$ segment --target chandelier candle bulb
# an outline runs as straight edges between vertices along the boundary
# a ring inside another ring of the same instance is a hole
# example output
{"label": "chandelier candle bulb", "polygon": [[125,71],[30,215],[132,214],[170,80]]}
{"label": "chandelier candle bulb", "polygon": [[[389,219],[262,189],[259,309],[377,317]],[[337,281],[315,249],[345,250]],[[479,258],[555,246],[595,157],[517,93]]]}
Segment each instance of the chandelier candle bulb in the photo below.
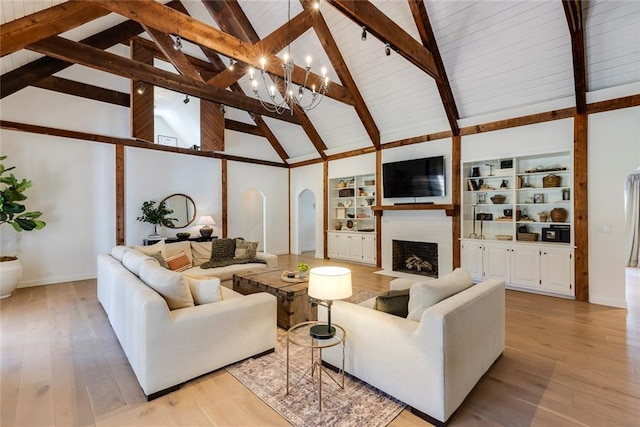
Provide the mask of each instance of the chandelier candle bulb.
{"label": "chandelier candle bulb", "polygon": [[310,67],[312,60],[311,56],[307,56],[306,59],[307,68],[308,67]]}

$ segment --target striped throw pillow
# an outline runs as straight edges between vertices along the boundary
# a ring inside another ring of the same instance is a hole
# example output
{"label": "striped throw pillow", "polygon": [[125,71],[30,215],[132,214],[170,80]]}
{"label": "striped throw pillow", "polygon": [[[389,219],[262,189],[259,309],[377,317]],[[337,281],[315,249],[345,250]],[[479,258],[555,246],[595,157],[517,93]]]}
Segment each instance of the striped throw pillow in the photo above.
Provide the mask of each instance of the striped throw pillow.
{"label": "striped throw pillow", "polygon": [[178,254],[165,259],[169,269],[173,271],[180,272],[184,271],[192,267],[192,263],[188,258],[185,252],[181,252]]}

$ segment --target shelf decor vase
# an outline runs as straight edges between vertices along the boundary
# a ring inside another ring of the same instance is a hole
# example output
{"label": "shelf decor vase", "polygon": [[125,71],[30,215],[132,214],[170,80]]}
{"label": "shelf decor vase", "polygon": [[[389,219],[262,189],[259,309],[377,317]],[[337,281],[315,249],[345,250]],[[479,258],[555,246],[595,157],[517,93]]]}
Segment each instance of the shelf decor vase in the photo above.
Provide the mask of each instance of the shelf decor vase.
{"label": "shelf decor vase", "polygon": [[551,218],[552,222],[565,222],[565,221],[567,217],[567,211],[563,208],[554,208],[550,213]]}

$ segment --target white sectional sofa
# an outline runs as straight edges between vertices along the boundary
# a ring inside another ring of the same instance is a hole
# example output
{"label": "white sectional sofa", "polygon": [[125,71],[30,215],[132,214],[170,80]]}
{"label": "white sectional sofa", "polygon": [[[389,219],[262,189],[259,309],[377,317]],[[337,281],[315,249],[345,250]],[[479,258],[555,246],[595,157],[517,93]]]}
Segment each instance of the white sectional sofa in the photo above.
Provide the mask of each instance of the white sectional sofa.
{"label": "white sectional sofa", "polygon": [[[400,317],[373,309],[375,298],[356,305],[342,301],[334,301],[332,308],[332,321],[346,329],[345,362],[345,371],[409,405],[419,415],[438,425],[444,425],[480,379],[502,353],[504,349],[505,327],[505,298],[504,281],[488,280],[481,283],[473,285],[438,302],[421,312],[414,313],[418,321]],[[342,366],[342,353],[339,347],[323,350],[323,361],[335,367]],[[411,288],[410,300],[414,297],[414,280],[396,279],[391,284],[391,289]],[[326,309],[320,306],[318,312],[319,319],[326,320]]]}
{"label": "white sectional sofa", "polygon": [[[277,302],[275,297],[267,293],[260,293],[244,296],[220,284],[216,276],[229,277],[240,267],[235,265],[206,270],[196,266],[181,273],[164,269],[157,261],[133,248],[118,246],[109,254],[100,254],[97,259],[97,287],[98,297],[143,391],[149,400],[175,390],[186,381],[247,358],[273,351],[276,343],[276,326]],[[199,282],[215,285],[215,299],[223,298],[219,301],[194,305],[193,299],[183,308],[171,309],[178,299],[195,298],[196,302],[201,295],[192,294],[186,274],[198,275],[207,280]],[[172,296],[166,287],[169,282],[177,287],[180,293],[169,299],[165,294]],[[242,264],[243,268],[264,267],[268,264]]]}

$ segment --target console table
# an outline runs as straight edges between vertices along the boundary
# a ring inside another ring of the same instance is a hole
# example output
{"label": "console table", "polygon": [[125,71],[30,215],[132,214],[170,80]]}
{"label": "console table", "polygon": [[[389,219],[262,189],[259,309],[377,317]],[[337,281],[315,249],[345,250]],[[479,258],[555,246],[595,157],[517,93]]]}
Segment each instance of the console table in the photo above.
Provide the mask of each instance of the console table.
{"label": "console table", "polygon": [[209,242],[219,237],[217,236],[212,236],[210,237],[194,237],[182,239],[176,237],[172,237],[148,238],[143,240],[144,246],[152,245],[162,240],[163,240],[167,243],[171,243],[183,241],[207,242]]}

